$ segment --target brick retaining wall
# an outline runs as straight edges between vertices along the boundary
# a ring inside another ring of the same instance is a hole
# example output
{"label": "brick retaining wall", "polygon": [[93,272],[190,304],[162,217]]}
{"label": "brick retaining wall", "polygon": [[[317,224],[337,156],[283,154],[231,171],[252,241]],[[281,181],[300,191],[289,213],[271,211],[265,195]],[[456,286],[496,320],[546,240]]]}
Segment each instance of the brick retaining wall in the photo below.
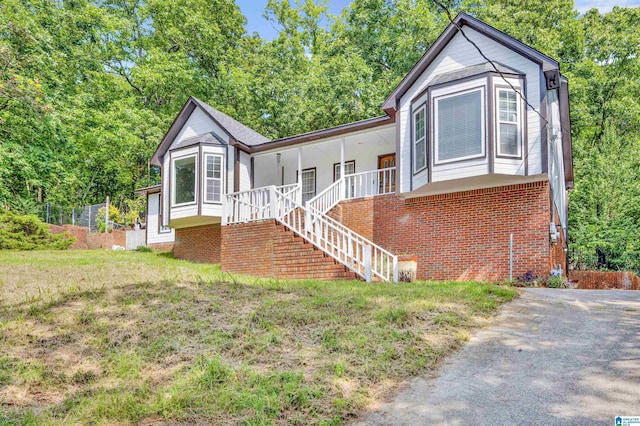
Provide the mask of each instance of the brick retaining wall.
{"label": "brick retaining wall", "polygon": [[636,276],[633,272],[620,272],[580,270],[569,271],[569,279],[575,282],[578,289],[617,289],[640,290],[640,278]]}

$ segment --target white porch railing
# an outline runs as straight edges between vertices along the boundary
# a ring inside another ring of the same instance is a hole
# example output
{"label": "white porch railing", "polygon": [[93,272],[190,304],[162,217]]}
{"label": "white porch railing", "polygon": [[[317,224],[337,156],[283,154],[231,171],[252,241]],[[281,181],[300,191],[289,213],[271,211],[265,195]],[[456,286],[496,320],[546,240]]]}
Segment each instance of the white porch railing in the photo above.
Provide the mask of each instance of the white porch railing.
{"label": "white porch railing", "polygon": [[285,194],[299,203],[301,203],[301,187],[297,184],[279,186],[272,186],[263,187],[250,190],[227,194],[223,198],[224,204],[222,221],[222,225],[262,220],[274,218],[286,212],[280,212],[272,211],[273,206],[271,201],[275,198],[275,191]]}
{"label": "white porch railing", "polygon": [[338,180],[307,202],[305,205],[323,213],[327,213],[341,201],[351,199],[395,193],[396,177],[396,167],[381,169],[347,175],[345,177]]}
{"label": "white porch railing", "polygon": [[[306,208],[301,205],[301,185],[296,184],[279,187],[271,186],[229,194],[223,197],[224,205],[222,221],[223,225],[269,219],[275,219],[326,253],[369,282],[375,277],[388,281],[398,282],[398,261],[396,256],[328,216],[322,211],[311,206]],[[327,203],[342,199],[344,195],[334,194],[324,198]],[[324,204],[325,209],[330,204]]]}
{"label": "white porch railing", "polygon": [[326,253],[369,282],[371,282],[374,275],[382,280],[398,282],[398,257],[394,255],[321,212],[311,207],[302,207],[291,198],[276,191],[276,210],[286,212],[284,215],[276,218],[295,233],[309,241]]}
{"label": "white porch railing", "polygon": [[395,193],[396,177],[396,167],[388,168],[357,173],[345,176],[345,194],[344,192],[345,199],[351,199]]}

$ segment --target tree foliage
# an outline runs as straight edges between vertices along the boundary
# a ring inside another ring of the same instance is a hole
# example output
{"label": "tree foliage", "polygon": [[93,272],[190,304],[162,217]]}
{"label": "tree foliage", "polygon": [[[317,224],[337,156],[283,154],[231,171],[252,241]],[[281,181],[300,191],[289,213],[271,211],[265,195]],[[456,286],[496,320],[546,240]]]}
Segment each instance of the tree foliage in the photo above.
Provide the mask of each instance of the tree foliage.
{"label": "tree foliage", "polygon": [[[263,16],[279,31],[273,41],[245,31],[246,20],[233,0],[40,0],[1,0],[0,5],[0,204],[27,211],[35,200],[70,205],[101,203],[107,195],[117,204],[131,203],[135,188],[157,182],[158,174],[146,163],[187,96],[195,95],[271,138],[281,137],[380,115],[380,104],[448,24],[447,16],[433,0],[355,0],[337,17],[330,13],[327,0],[268,0]],[[451,10],[469,13],[560,61],[563,72],[569,78],[576,182],[570,197],[570,242],[583,251],[606,250],[616,267],[637,263],[640,240],[639,170],[640,146],[640,8],[615,8],[605,15],[593,9],[579,16],[571,0],[548,2],[536,0],[443,0]]]}

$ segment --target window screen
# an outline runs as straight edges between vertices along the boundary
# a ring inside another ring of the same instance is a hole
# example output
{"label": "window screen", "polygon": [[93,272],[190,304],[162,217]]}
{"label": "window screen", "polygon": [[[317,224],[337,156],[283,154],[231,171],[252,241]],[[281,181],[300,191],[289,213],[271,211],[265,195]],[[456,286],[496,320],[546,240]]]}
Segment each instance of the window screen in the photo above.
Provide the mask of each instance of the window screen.
{"label": "window screen", "polygon": [[481,90],[471,92],[438,100],[437,126],[438,160],[442,161],[481,155],[483,151],[482,146],[482,99]]}
{"label": "window screen", "polygon": [[174,191],[173,195],[174,205],[195,202],[196,170],[196,159],[195,155],[190,157],[184,158],[174,160]]}
{"label": "window screen", "polygon": [[[345,175],[355,174],[355,160],[352,160],[350,161],[345,162]],[[341,175],[341,167],[340,163],[336,163],[338,164],[334,164],[334,182],[340,179]]]}
{"label": "window screen", "polygon": [[208,202],[220,202],[222,190],[222,157],[217,155],[206,155],[206,163],[205,192],[206,196],[205,200]]}
{"label": "window screen", "polygon": [[426,151],[426,112],[424,107],[421,107],[414,115],[414,145],[415,171],[418,171],[426,167],[426,162],[427,158]]}
{"label": "window screen", "polygon": [[516,93],[511,90],[498,90],[498,124],[499,128],[498,135],[499,139],[498,148],[499,155],[519,156],[518,127],[519,120],[518,115],[518,105]]}
{"label": "window screen", "polygon": [[304,205],[305,203],[316,195],[316,184],[315,169],[302,170],[302,201]]}

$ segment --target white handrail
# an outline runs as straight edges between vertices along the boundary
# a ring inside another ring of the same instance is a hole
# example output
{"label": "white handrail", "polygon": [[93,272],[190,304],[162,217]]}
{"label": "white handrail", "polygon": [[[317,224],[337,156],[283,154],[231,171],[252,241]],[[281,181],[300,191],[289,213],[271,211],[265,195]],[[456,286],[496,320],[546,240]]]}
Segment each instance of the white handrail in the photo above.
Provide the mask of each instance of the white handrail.
{"label": "white handrail", "polygon": [[[307,202],[307,207],[302,206],[302,189],[300,184],[285,185],[278,187],[274,185],[225,195],[223,199],[223,225],[268,219],[275,219],[369,282],[375,276],[387,281],[398,282],[398,257],[325,214],[343,199],[355,198],[358,194],[379,195],[395,191],[395,168],[385,169],[345,176],[317,196]],[[370,190],[357,189],[359,185],[368,187],[369,181],[374,183]],[[389,178],[393,175],[393,179],[385,178],[385,173]]]}
{"label": "white handrail", "polygon": [[323,251],[369,282],[374,275],[384,280],[398,282],[398,265],[397,256],[394,255],[321,212],[311,207],[306,208],[299,205],[291,198],[277,191],[274,200],[277,204],[276,211],[285,212],[282,216],[276,218],[295,233],[311,242]]}
{"label": "white handrail", "polygon": [[311,207],[323,213],[327,213],[341,201],[344,199],[344,185],[345,181],[344,178],[340,178],[313,198],[307,201],[306,206]]}
{"label": "white handrail", "polygon": [[390,167],[388,168],[374,170],[346,175],[344,184],[345,188],[344,195],[345,199],[350,199],[389,194],[395,192],[396,178],[396,167]]}

